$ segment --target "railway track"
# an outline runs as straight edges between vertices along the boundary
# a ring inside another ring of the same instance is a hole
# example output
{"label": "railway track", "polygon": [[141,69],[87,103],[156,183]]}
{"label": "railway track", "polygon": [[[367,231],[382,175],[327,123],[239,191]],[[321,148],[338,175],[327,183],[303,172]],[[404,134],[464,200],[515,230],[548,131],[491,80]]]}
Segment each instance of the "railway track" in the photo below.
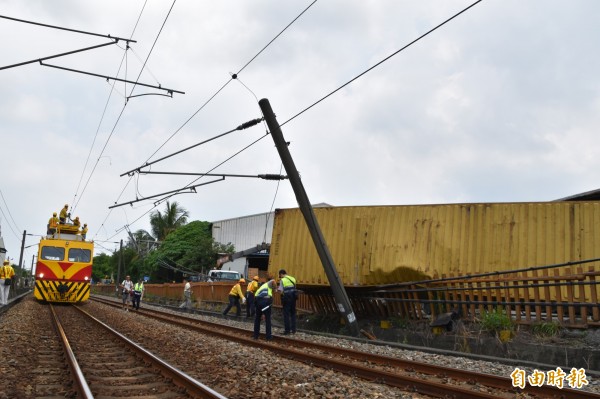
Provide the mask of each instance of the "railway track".
{"label": "railway track", "polygon": [[[57,370],[50,376],[43,376],[44,372],[38,373],[39,378],[36,384],[39,396],[62,394],[82,398],[104,397],[120,397],[201,398],[224,399],[225,397],[160,359],[80,308],[73,306],[57,306],[47,305],[59,339],[53,340],[43,361],[39,367],[40,371]],[[71,371],[70,378],[66,377],[66,364]]]}
{"label": "railway track", "polygon": [[[197,319],[154,310],[141,309],[139,314],[201,333],[211,335],[250,346],[258,346],[293,360],[377,382],[405,390],[435,397],[480,398],[516,397],[527,398],[600,398],[598,395],[580,390],[566,388],[561,390],[552,386],[528,386],[524,389],[514,388],[509,378],[461,370],[424,363],[414,362],[300,340],[282,337],[277,337],[271,342],[253,340],[248,330],[202,321]],[[113,306],[122,306],[114,301],[94,298],[94,300]]]}

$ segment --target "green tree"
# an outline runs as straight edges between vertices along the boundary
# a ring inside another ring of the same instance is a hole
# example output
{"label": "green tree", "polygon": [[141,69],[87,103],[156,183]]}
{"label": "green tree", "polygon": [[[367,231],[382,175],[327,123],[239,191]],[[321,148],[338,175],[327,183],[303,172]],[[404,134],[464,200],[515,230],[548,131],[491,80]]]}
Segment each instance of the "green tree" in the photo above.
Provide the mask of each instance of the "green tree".
{"label": "green tree", "polygon": [[208,271],[215,266],[218,253],[232,253],[234,249],[232,245],[225,246],[215,243],[211,233],[210,223],[205,221],[194,221],[181,227],[169,234],[157,250],[151,252],[148,257],[146,263],[147,270],[160,281],[178,280],[181,276],[175,269],[200,273]]}
{"label": "green tree", "polygon": [[167,236],[174,231],[187,223],[189,212],[182,207],[176,202],[171,203],[167,200],[164,213],[158,210],[150,214],[150,222],[153,236],[159,241],[164,241]]}
{"label": "green tree", "polygon": [[101,280],[106,276],[116,278],[116,269],[113,269],[111,256],[104,253],[102,253],[93,257],[92,277],[95,282],[99,282]]}

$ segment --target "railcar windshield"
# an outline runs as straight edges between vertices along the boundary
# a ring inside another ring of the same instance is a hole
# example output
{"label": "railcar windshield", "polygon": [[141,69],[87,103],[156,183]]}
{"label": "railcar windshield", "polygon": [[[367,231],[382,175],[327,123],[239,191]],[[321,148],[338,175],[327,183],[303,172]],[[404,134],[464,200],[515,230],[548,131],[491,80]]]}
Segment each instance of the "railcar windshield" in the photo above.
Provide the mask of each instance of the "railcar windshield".
{"label": "railcar windshield", "polygon": [[45,246],[41,248],[41,259],[43,260],[60,261],[64,260],[65,256],[65,249],[61,247]]}
{"label": "railcar windshield", "polygon": [[89,263],[91,259],[91,251],[88,249],[74,248],[70,248],[68,254],[68,260],[71,262],[78,262]]}

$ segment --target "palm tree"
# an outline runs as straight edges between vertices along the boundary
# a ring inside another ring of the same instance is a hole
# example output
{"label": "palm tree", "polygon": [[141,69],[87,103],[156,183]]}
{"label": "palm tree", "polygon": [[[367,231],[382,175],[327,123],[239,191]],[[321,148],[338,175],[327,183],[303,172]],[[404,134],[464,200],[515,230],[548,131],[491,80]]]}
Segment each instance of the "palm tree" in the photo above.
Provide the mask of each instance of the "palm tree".
{"label": "palm tree", "polygon": [[159,211],[153,212],[150,216],[150,222],[153,236],[159,241],[163,241],[168,234],[187,223],[187,219],[189,215],[188,211],[184,208],[179,206],[177,202],[170,203],[167,200],[164,215]]}

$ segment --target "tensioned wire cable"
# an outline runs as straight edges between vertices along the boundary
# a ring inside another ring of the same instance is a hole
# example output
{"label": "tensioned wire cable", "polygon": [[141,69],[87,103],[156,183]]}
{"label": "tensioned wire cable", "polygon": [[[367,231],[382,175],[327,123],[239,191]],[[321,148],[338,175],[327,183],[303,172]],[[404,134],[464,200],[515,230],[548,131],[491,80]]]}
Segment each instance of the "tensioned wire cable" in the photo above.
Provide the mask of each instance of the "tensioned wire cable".
{"label": "tensioned wire cable", "polygon": [[[225,83],[211,96],[178,128],[176,130],[167,140],[157,148],[157,150],[150,155],[145,162],[147,162],[177,134],[202,110],[235,78],[232,77]],[[271,40],[254,56],[234,75],[239,74],[247,67],[279,37],[311,7],[318,1],[315,0],[310,4],[297,16],[287,25]],[[159,202],[152,208],[133,221],[131,224],[135,223],[157,206],[163,200],[159,200]],[[108,213],[102,225],[106,222],[112,211],[112,208]],[[118,202],[125,190],[125,187],[115,202]],[[223,164],[221,162],[220,164],[211,169],[212,170]],[[197,179],[187,185],[189,186],[199,179]],[[264,135],[259,140],[265,137]],[[227,159],[230,160],[233,156]],[[116,234],[111,237],[112,239]],[[131,176],[128,182],[131,180]],[[120,228],[117,233],[120,232]]]}
{"label": "tensioned wire cable", "polygon": [[[128,102],[125,102],[117,119],[106,142],[100,153],[92,171],[80,196],[78,202],[83,195],[83,193],[88,185],[101,157],[105,150],[121,118],[126,107]],[[163,30],[166,23],[175,4],[176,0],[174,0],[168,13],[164,20],[150,51],[149,52],[137,78],[136,82],[138,81],[152,52],[153,51],[159,37]],[[94,239],[98,234],[98,233],[103,226],[110,215],[113,209],[110,209],[107,214],[107,215],[102,223],[98,228],[98,232],[94,235]],[[126,183],[123,189],[119,195],[116,201],[118,201],[125,191],[131,180],[131,176]],[[132,36],[136,29],[139,22],[139,17],[132,33]],[[130,95],[132,94],[135,88],[135,84],[130,91]]]}
{"label": "tensioned wire cable", "polygon": [[[465,12],[484,0],[478,0],[454,15],[444,21],[420,36],[401,48],[385,58],[366,70],[323,97],[281,124],[279,125],[282,126],[286,124],[323,101],[356,80],[363,76],[367,73],[390,59],[402,51],[414,44],[449,22]],[[189,185],[201,178],[201,176],[187,185]],[[221,90],[231,81],[230,79],[220,90]],[[312,6],[313,2],[309,7]],[[259,140],[263,138],[262,136]]]}
{"label": "tensioned wire cable", "polygon": [[[77,202],[78,203],[81,199],[93,175],[101,157],[105,150],[116,129],[117,125],[121,118],[127,105],[127,102],[125,102],[109,136],[106,141],[104,146],[102,149],[86,183]],[[153,51],[158,40],[170,15],[175,4],[176,0],[174,0],[169,11],[166,16],[160,29],[150,50],[142,67],[130,92],[130,96],[135,89],[136,85],[140,78],[146,64]]]}
{"label": "tensioned wire cable", "polygon": [[285,27],[271,40],[255,55],[235,74],[225,83],[204,103],[193,114],[162,144],[158,148],[154,153],[149,156],[146,162],[151,158],[161,149],[184,127],[211,101],[233,80],[248,66],[265,50],[280,36],[313,5],[315,4],[317,0],[315,0],[308,6],[295,18]]}
{"label": "tensioned wire cable", "polygon": [[[87,168],[98,134],[106,113],[107,108],[113,93],[117,81],[115,80],[113,83],[101,116],[91,147],[89,152],[75,193],[73,199],[72,204],[76,205],[72,209],[73,211],[79,201],[75,204],[75,200],[79,191],[83,177]],[[133,36],[134,35],[146,6],[148,0],[146,0],[143,5],[130,36],[130,40]],[[125,60],[128,48],[126,46],[124,53],[117,71],[117,77],[122,67]],[[98,157],[97,164],[99,161],[100,157]]]}
{"label": "tensioned wire cable", "polygon": [[279,125],[283,126],[294,119],[315,106],[340,90],[364,75],[374,69],[410,46],[428,35],[452,20],[465,12],[484,0],[478,0],[446,20],[412,41],[366,70],[350,80],[301,111],[284,122]]}

